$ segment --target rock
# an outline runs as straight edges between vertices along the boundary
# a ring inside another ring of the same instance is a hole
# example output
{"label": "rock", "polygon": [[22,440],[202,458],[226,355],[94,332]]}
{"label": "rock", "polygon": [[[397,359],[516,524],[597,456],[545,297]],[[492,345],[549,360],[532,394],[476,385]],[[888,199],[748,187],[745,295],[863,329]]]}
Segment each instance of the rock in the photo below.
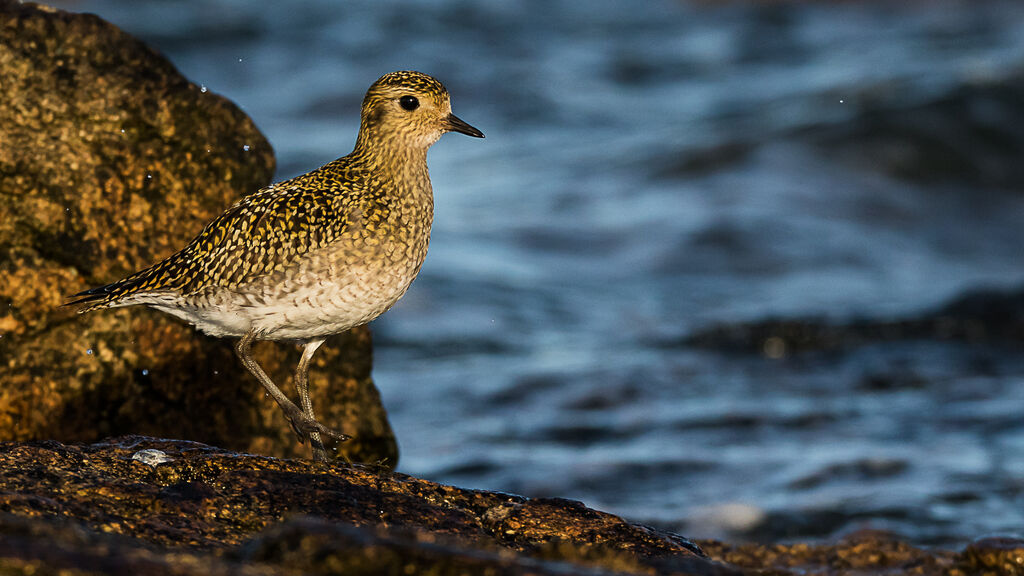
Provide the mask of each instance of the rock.
{"label": "rock", "polygon": [[997,574],[1007,576],[1024,575],[1024,540],[1019,538],[1003,537],[990,537],[977,540],[968,546],[961,556],[961,566],[967,572],[990,574]]}
{"label": "rock", "polygon": [[[880,319],[857,319],[846,322],[832,322],[822,318],[801,318],[793,319],[771,318],[756,322],[715,326],[686,337],[681,344],[746,353],[758,353],[775,359],[796,353],[819,350],[846,350],[871,343],[911,340],[955,341],[971,343],[1006,342],[1024,342],[1024,288],[1013,291],[984,290],[967,293],[935,309],[908,318]],[[680,343],[663,342],[663,346]]]}
{"label": "rock", "polygon": [[[996,80],[980,80],[962,84],[923,103],[902,103],[864,97],[851,121],[830,125],[816,126],[802,131],[802,135],[830,156],[853,165],[857,170],[882,172],[895,178],[932,185],[954,183],[966,185],[976,194],[979,187],[1019,192],[1024,181],[1024,166],[1018,161],[1024,149],[1024,133],[1019,128],[1024,118],[1024,70],[1014,70]],[[889,100],[899,100],[899,90],[886,90]]]}
{"label": "rock", "polygon": [[131,458],[134,461],[138,461],[150,466],[155,467],[161,464],[173,461],[173,459],[163,452],[159,450],[151,449],[144,449],[133,454]]}
{"label": "rock", "polygon": [[[165,58],[97,16],[63,12],[27,3],[0,0],[0,317],[0,356],[4,373],[0,396],[0,437],[12,439],[53,438],[90,441],[113,434],[142,433],[190,438],[243,450],[282,456],[307,454],[308,448],[298,444],[279,410],[237,360],[229,342],[208,338],[163,314],[139,307],[79,315],[59,305],[72,293],[121,278],[168,255],[188,242],[208,221],[240,197],[269,183],[275,166],[271,147],[249,118],[232,103],[185,80]],[[309,380],[320,419],[356,438],[340,446],[340,456],[354,461],[397,463],[397,446],[371,378],[371,335],[365,328],[330,340],[316,356]],[[298,358],[298,350],[265,342],[256,346],[257,359],[285,389]]]}
{"label": "rock", "polygon": [[[53,572],[68,565],[98,566],[98,572],[129,573],[148,562],[156,573],[227,573],[242,566],[261,574],[295,573],[395,574],[452,573],[495,574],[738,574],[734,569],[708,561],[697,547],[678,536],[627,522],[570,500],[525,498],[501,493],[465,490],[392,473],[381,467],[284,460],[235,453],[195,443],[133,436],[87,445],[66,445],[51,441],[0,444],[0,562],[0,566],[32,564]],[[155,467],[132,458],[142,450],[159,450],[172,459]]]}
{"label": "rock", "polygon": [[[633,523],[567,499],[530,499],[503,493],[461,489],[394,473],[380,466],[319,463],[240,454],[193,442],[128,436],[91,444],[69,445],[51,441],[0,443],[0,572],[6,574],[334,574],[396,574],[673,575],[806,574],[833,575],[895,574],[962,576],[1021,573],[1022,543],[1017,539],[991,538],[976,541],[961,552],[918,548],[881,531],[859,531],[834,544],[732,544],[708,540],[696,545],[677,535]],[[161,452],[171,459],[155,467],[132,458],[146,450]]]}
{"label": "rock", "polygon": [[978,571],[957,571],[959,555],[949,551],[921,549],[897,540],[885,533],[867,531],[854,534],[838,543],[814,545],[805,544],[775,545],[744,544],[736,545],[710,541],[700,541],[702,548],[715,560],[732,564],[741,569],[754,569],[773,574],[857,575],[876,574],[898,574],[924,576],[965,576],[985,573]]}

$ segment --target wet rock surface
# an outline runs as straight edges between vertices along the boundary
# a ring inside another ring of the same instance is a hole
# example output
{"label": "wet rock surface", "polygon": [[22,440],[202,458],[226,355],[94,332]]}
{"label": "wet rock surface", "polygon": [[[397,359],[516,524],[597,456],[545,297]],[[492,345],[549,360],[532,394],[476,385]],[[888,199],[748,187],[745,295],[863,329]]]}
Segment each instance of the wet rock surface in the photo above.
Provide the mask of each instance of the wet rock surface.
{"label": "wet rock surface", "polygon": [[[84,574],[107,573],[188,574],[690,574],[862,574],[895,573],[928,575],[1017,574],[1024,547],[1019,540],[991,538],[977,541],[961,552],[918,549],[881,532],[856,533],[835,544],[755,545],[702,541],[700,547],[677,535],[636,524],[566,499],[529,499],[509,494],[460,489],[390,472],[382,467],[279,459],[232,452],[192,442],[130,436],[92,444],[69,445],[54,442],[0,443],[0,571],[12,574]],[[132,457],[144,450],[163,453],[167,461],[146,463]]]}
{"label": "wet rock surface", "polygon": [[[574,501],[551,499],[530,500],[507,494],[465,490],[392,473],[381,467],[323,464],[234,453],[196,443],[139,437],[122,437],[91,445],[66,445],[55,442],[0,443],[0,532],[8,544],[0,547],[0,565],[41,565],[51,570],[75,563],[76,554],[105,573],[154,562],[160,573],[173,573],[171,566],[187,567],[186,573],[228,571],[241,563],[258,573],[391,573],[594,574],[606,572],[686,574],[728,574],[736,571],[707,561],[695,545],[675,535],[629,523],[615,516],[589,509]],[[143,450],[160,450],[169,461],[149,464],[132,457]],[[46,554],[43,540],[54,542],[58,554]]]}
{"label": "wet rock surface", "polygon": [[976,575],[1011,575],[1024,574],[1024,541],[1014,538],[983,538],[972,543],[960,552],[919,548],[908,544],[883,531],[865,530],[850,535],[835,544],[823,545],[796,544],[767,546],[750,544],[738,545],[712,541],[700,542],[705,552],[717,561],[730,563],[734,566],[746,569],[756,569],[766,573],[792,574],[894,574],[959,576]]}
{"label": "wet rock surface", "polygon": [[[90,440],[128,432],[183,437],[244,450],[281,456],[306,454],[277,408],[237,360],[229,342],[208,338],[163,314],[140,307],[80,315],[60,306],[70,294],[115,280],[167,256],[187,243],[208,221],[239,198],[269,183],[275,166],[272,148],[250,119],[232,103],[188,81],[162,56],[96,16],[57,11],[32,4],[0,0],[0,207],[0,356],[4,373],[0,397],[0,438]],[[397,462],[397,446],[371,378],[371,336],[365,328],[331,339],[315,357],[309,384],[320,419],[356,438],[338,447],[340,457],[360,462]],[[287,346],[265,343],[255,346],[256,359],[286,391],[299,354]]]}
{"label": "wet rock surface", "polygon": [[1017,575],[1024,574],[1024,540],[1019,538],[997,537],[979,539],[967,547],[960,559],[960,564],[968,571],[973,571],[986,574],[994,574]]}
{"label": "wet rock surface", "polygon": [[866,171],[879,171],[895,178],[944,186],[957,183],[1018,192],[1024,179],[1024,169],[1018,160],[1024,149],[1024,135],[1019,128],[1024,120],[1024,73],[1018,70],[1007,77],[994,82],[981,79],[957,87],[944,95],[924,104],[889,103],[866,97],[858,106],[855,121],[806,129],[801,135],[847,164]]}
{"label": "wet rock surface", "polygon": [[937,308],[912,317],[888,319],[858,319],[843,323],[820,318],[771,318],[756,322],[712,327],[683,339],[684,344],[735,352],[754,352],[776,357],[807,351],[847,350],[863,345],[881,342],[916,340],[948,341],[983,344],[1011,344],[1024,342],[1024,289],[1012,291],[982,290],[963,295]]}
{"label": "wet rock surface", "polygon": [[711,556],[744,568],[763,570],[769,573],[834,574],[886,574],[947,575],[975,573],[961,571],[959,556],[951,552],[924,550],[893,539],[884,533],[870,532],[853,536],[833,545],[818,545],[800,544],[767,546],[755,545],[734,545],[717,542],[701,542]]}

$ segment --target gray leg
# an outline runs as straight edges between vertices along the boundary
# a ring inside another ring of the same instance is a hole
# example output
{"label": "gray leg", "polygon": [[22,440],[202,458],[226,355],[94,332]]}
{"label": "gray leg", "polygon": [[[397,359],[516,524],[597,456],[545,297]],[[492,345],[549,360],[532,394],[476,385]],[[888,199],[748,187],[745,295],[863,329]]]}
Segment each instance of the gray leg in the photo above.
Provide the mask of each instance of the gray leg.
{"label": "gray leg", "polygon": [[[321,338],[305,342],[300,360],[295,375],[295,384],[298,391],[301,405],[306,416],[312,420],[316,421],[316,419],[308,389],[308,372],[309,364],[315,352],[326,339]],[[310,438],[314,461],[330,462],[319,432],[311,432]]]}
{"label": "gray leg", "polygon": [[284,394],[271,380],[251,356],[250,349],[256,335],[250,331],[238,341],[235,347],[236,352],[245,367],[252,373],[279,405],[302,443],[313,433],[318,433],[339,440],[347,440],[348,436],[330,429],[309,417]]}

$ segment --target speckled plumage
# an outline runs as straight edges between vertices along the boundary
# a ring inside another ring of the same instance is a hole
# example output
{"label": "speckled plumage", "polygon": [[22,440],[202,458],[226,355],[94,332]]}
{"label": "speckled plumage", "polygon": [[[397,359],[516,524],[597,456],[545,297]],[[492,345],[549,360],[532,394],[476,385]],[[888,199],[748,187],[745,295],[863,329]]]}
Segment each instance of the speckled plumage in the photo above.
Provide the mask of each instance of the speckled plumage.
{"label": "speckled plumage", "polygon": [[[404,294],[420,269],[427,251],[433,212],[432,192],[426,161],[427,149],[447,130],[482,137],[482,133],[452,115],[447,89],[432,77],[416,72],[395,72],[382,77],[369,88],[362,106],[360,130],[354,152],[311,172],[270,186],[240,200],[213,221],[183,249],[163,261],[119,281],[79,293],[71,304],[85,304],[80,313],[102,308],[144,304],[184,319],[211,336],[243,338],[238,351],[247,367],[267,386],[269,381],[249,364],[248,345],[253,340],[292,340],[305,343],[309,357],[326,337],[371,321],[392,306]],[[288,415],[300,436],[334,432],[315,427],[311,407],[305,411],[313,423],[295,421],[295,414]],[[415,109],[406,109],[402,98],[417,100]],[[302,396],[305,373],[296,375]],[[286,414],[292,410],[276,395]]]}

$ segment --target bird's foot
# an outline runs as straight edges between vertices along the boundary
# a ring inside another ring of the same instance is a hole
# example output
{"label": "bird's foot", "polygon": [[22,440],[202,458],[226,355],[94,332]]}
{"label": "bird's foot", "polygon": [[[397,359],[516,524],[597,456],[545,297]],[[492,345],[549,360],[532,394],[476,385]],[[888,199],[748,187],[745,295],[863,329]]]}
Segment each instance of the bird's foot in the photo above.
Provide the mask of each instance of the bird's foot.
{"label": "bird's foot", "polygon": [[318,433],[323,436],[339,441],[345,441],[351,438],[350,436],[327,427],[319,422],[309,417],[300,409],[293,405],[285,410],[285,415],[294,431],[302,443],[306,443],[312,433]]}

